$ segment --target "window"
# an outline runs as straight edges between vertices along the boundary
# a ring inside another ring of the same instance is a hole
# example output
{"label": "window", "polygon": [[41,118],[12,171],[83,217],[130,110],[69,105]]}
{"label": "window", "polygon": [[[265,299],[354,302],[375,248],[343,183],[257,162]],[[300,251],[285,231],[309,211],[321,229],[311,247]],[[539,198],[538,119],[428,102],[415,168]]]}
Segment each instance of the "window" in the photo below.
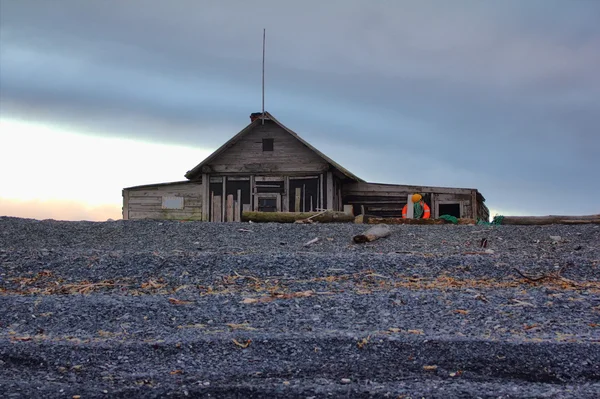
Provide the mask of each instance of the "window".
{"label": "window", "polygon": [[273,151],[274,145],[274,139],[270,138],[267,138],[262,140],[262,147],[263,151]]}
{"label": "window", "polygon": [[277,199],[275,198],[259,198],[258,203],[258,210],[261,212],[276,212],[277,210]]}

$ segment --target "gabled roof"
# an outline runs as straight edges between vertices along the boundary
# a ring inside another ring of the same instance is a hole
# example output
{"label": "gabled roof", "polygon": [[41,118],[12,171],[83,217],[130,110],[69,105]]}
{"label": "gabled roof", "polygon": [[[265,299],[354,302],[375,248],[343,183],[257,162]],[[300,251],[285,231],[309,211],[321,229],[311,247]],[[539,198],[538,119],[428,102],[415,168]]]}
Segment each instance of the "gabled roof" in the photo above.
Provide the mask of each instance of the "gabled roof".
{"label": "gabled roof", "polygon": [[[261,118],[258,117],[243,129],[196,166],[185,174],[185,177],[189,179],[194,179],[202,173],[202,167],[208,164],[232,146],[255,127],[261,124]],[[289,134],[295,138],[319,156],[338,170],[348,178],[358,182],[364,182],[364,181],[325,155],[299,136],[299,135],[284,125],[276,119],[269,113],[265,111],[265,120],[270,120],[274,122]]]}

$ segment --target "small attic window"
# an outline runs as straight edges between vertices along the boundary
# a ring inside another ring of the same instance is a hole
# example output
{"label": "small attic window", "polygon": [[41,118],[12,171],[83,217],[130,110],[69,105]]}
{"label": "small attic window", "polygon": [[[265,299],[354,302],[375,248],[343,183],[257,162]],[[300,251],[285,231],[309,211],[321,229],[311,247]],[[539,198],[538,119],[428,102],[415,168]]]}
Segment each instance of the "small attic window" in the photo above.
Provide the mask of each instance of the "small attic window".
{"label": "small attic window", "polygon": [[266,138],[262,140],[262,150],[265,151],[273,151],[274,145],[274,139],[270,138]]}

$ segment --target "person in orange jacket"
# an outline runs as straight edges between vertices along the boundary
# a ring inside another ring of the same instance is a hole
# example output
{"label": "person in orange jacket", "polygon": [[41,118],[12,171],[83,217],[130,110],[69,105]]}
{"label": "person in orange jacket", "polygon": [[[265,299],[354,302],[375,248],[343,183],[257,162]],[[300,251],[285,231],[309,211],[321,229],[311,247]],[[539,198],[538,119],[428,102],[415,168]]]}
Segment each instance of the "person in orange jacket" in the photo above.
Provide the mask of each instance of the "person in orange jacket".
{"label": "person in orange jacket", "polygon": [[[413,218],[417,219],[421,218],[426,219],[430,219],[430,209],[428,205],[424,202],[421,195],[416,193],[411,197],[412,204],[414,208],[413,213]],[[402,217],[405,218],[407,217],[407,208],[408,204],[403,207],[402,213]]]}

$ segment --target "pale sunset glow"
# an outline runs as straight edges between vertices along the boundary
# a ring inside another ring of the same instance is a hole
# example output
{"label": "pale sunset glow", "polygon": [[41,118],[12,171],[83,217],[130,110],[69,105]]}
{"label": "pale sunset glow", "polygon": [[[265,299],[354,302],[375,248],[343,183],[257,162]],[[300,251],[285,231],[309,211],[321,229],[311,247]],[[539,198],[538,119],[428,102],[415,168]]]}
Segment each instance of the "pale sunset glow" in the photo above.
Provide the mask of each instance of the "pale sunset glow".
{"label": "pale sunset glow", "polygon": [[3,144],[3,154],[0,158],[0,215],[27,217],[40,219],[49,218],[61,220],[93,220],[120,219],[122,203],[121,190],[126,187],[152,183],[185,180],[183,174],[211,152],[211,150],[167,144],[148,143],[138,140],[90,135],[65,131],[60,128],[16,120],[0,119],[0,140]]}

